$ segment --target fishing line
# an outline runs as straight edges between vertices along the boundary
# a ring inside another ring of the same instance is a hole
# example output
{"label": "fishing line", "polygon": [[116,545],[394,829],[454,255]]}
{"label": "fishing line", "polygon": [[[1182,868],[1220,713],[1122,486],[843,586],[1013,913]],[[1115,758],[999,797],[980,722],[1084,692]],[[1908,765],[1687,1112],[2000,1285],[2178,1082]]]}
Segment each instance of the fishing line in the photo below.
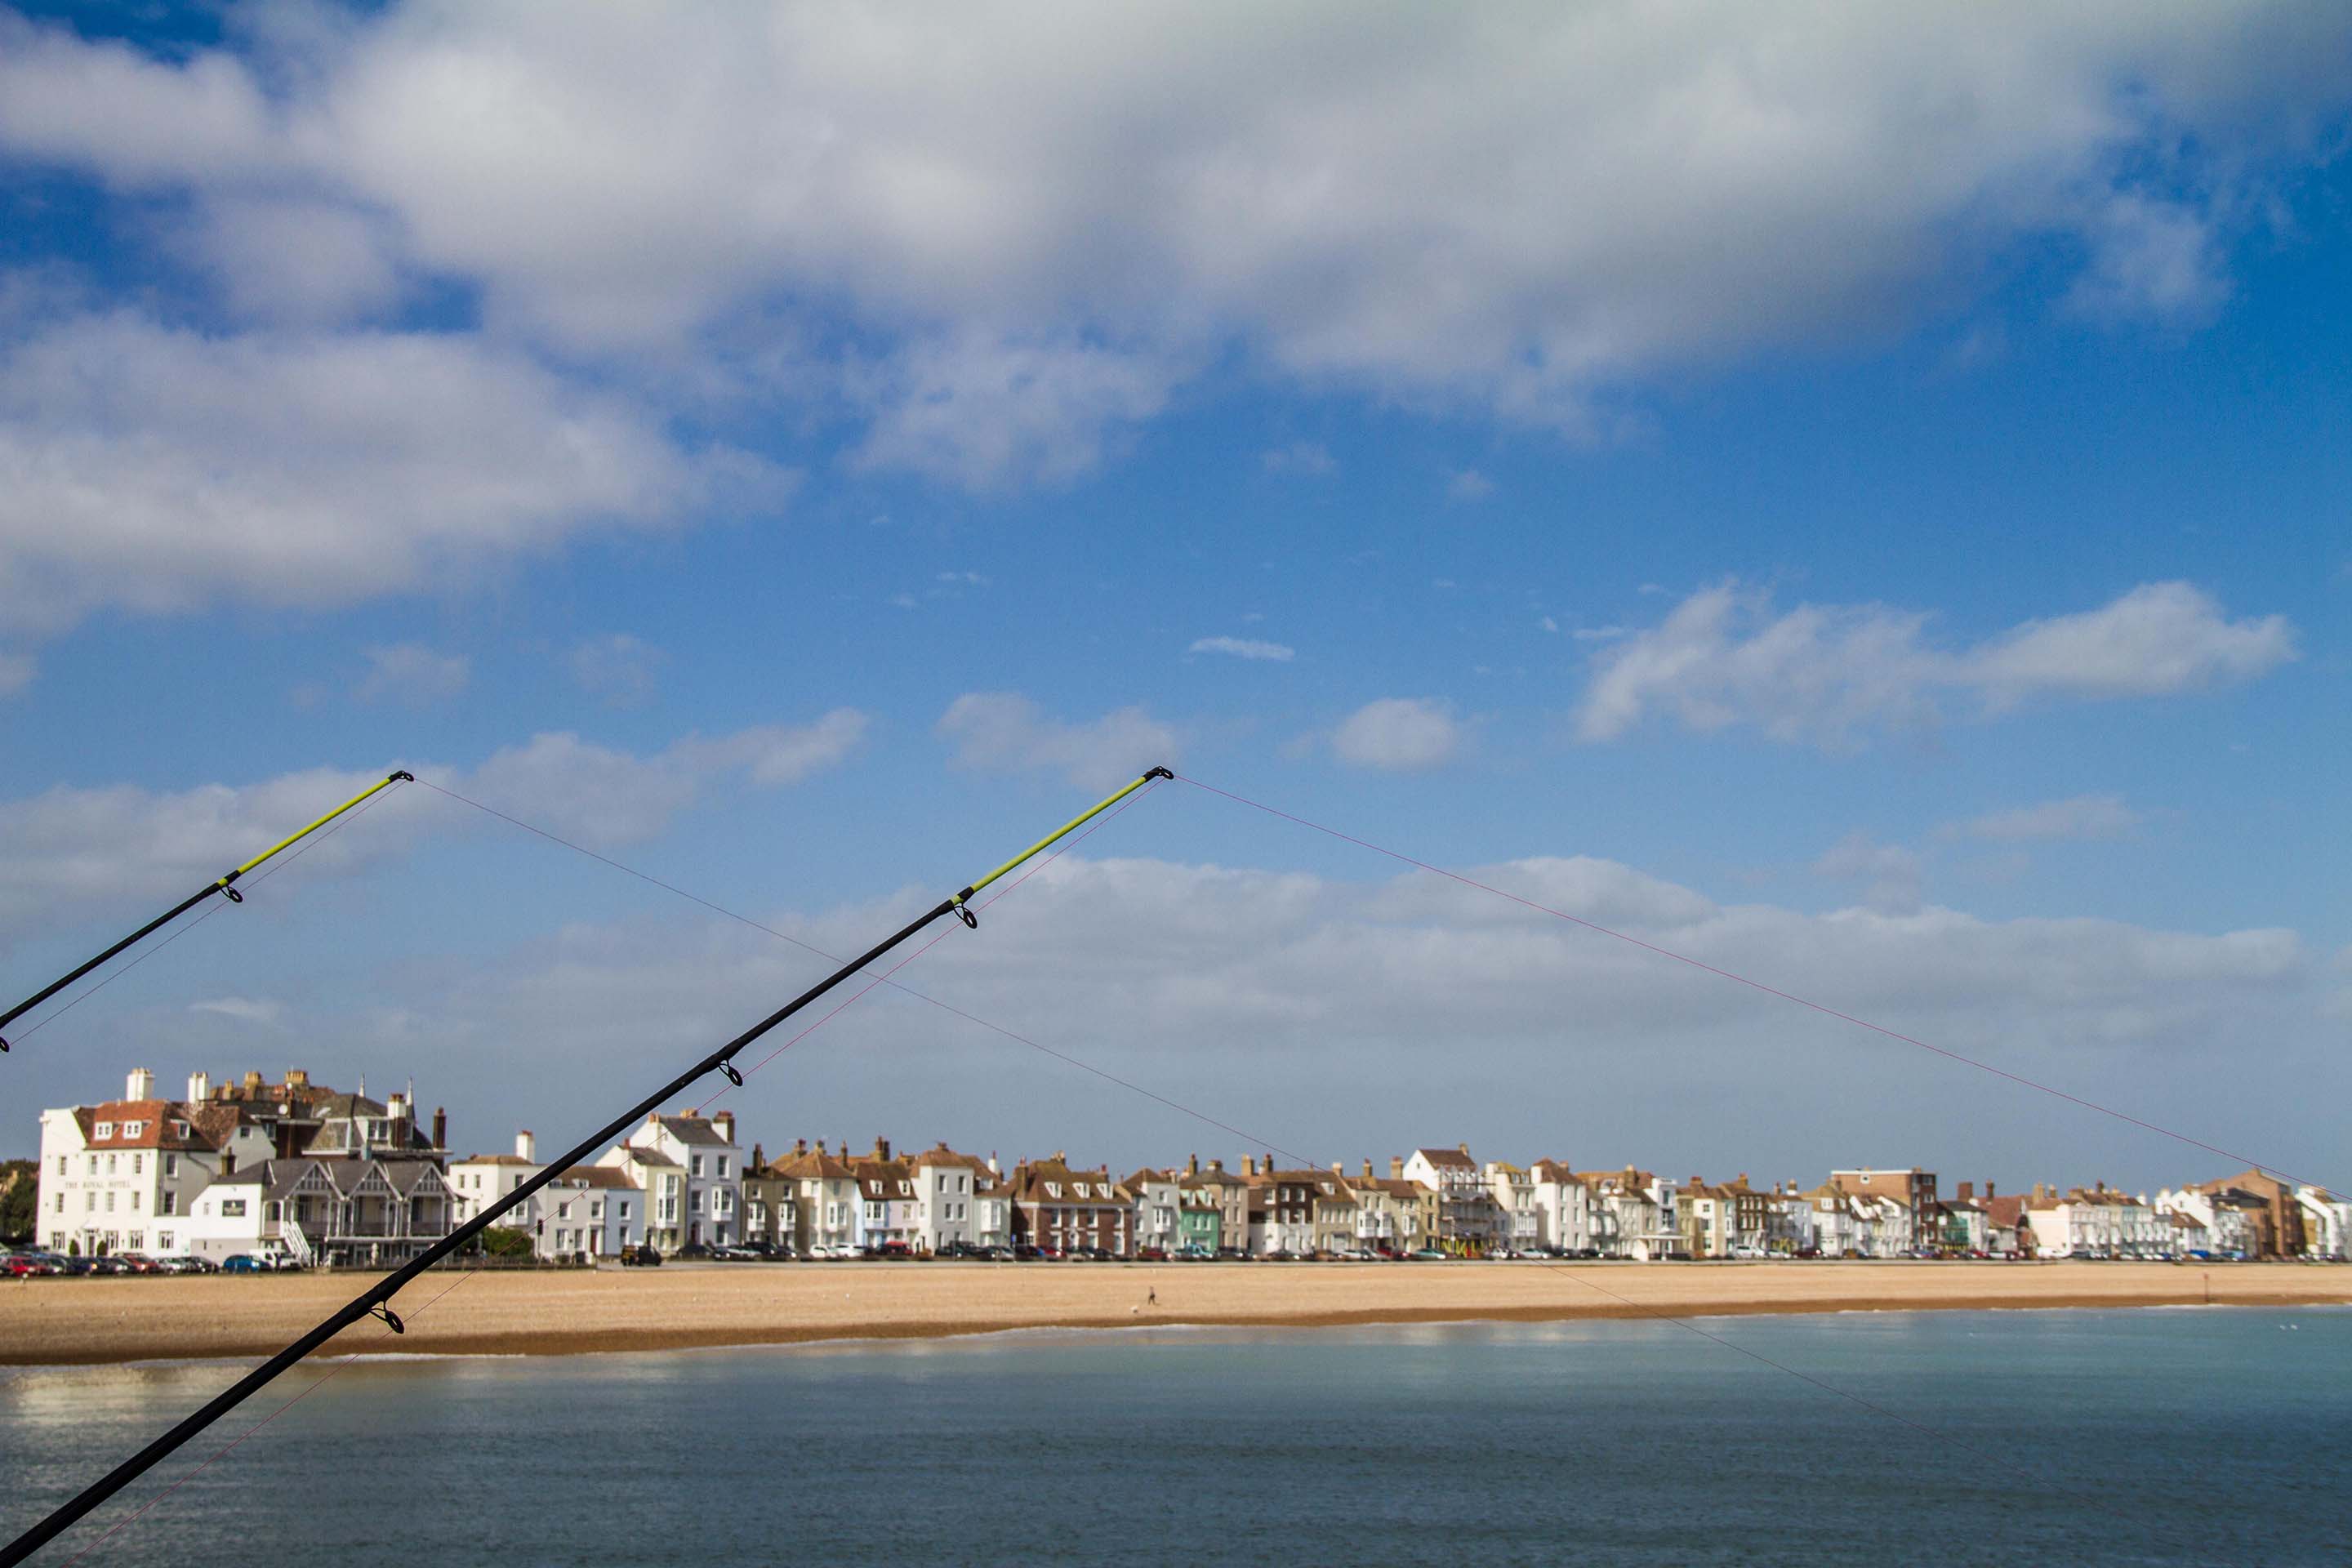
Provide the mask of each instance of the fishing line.
{"label": "fishing line", "polygon": [[[15,1044],[24,1043],[58,1019],[223,911],[228,906],[216,904],[188,924],[174,931],[162,942],[140,954],[45,1015],[17,1036]],[[312,843],[305,844],[279,864],[270,866],[252,879],[256,886],[289,868],[314,847],[335,836],[375,806],[378,802],[370,798],[345,820],[338,823]]]}
{"label": "fishing line", "polygon": [[[746,1078],[877,987],[887,984],[964,1020],[1019,1042],[1045,1055],[1241,1140],[1244,1144],[1282,1152],[1305,1171],[1316,1168],[1311,1161],[1278,1142],[1244,1131],[1150,1089],[898,982],[894,977],[943,939],[943,933],[883,973],[870,978],[867,984],[825,1016],[769,1054],[746,1072]],[[1782,1363],[1679,1316],[1622,1294],[1574,1269],[1538,1260],[1538,1265],[1643,1316],[1680,1328],[1929,1438],[1948,1445],[1975,1458],[2001,1465],[2025,1477],[2032,1474],[2025,1467]],[[830,960],[833,956],[809,943],[740,914],[692,892],[563,838],[549,831],[426,782],[429,788],[688,900]],[[1022,878],[981,906],[983,910],[1008,895],[1128,808],[1130,800],[1024,874]],[[705,1102],[705,1108],[723,1098],[734,1087],[729,1084]]]}
{"label": "fishing line", "polygon": [[[362,1350],[353,1350],[344,1355],[324,1373],[234,1439],[203,1459],[127,1517],[118,1521],[68,1562],[67,1568],[71,1568],[153,1509],[184,1486],[324,1384],[352,1365],[366,1352]],[[941,932],[844,1002],[751,1068],[743,1069],[746,1079],[785,1050],[814,1033],[896,973],[929,951],[950,933]],[[982,912],[1017,890],[1029,879],[1104,826],[1159,785],[1156,780],[1150,786],[1106,815],[1066,845],[1061,846],[1015,880],[978,906],[978,911]],[[485,1261],[478,1261],[419,1306],[405,1314],[405,1321],[415,1322],[449,1294],[478,1275],[487,1265]],[[566,841],[485,806],[481,808],[559,844]],[[580,849],[582,853],[624,870],[631,869],[592,851]],[[704,1103],[706,1107],[723,1098],[734,1086],[730,1083]],[[674,888],[668,889],[700,904],[708,902]],[[643,879],[667,888],[667,884],[637,872],[630,871]],[[388,1334],[400,1332],[386,1323],[383,1331]],[[452,792],[440,791],[458,799]],[[578,846],[565,845],[577,850]]]}
{"label": "fishing line", "polygon": [[930,909],[692,1065],[618,1117],[347,1303],[101,1478],[0,1549],[0,1568],[12,1568],[230,1410],[350,1327],[368,1317],[380,1317],[396,1333],[404,1328],[389,1301],[403,1286],[478,1236],[499,1218],[711,1071],[740,1082],[731,1058],[774,1028],[935,921],[951,915],[971,929],[979,924],[969,900],[1008,873],[1170,773],[1155,767]]}
{"label": "fishing line", "polygon": [[[422,786],[738,922],[832,962],[840,963],[839,957],[812,943],[723,906],[709,899],[492,806],[469,798],[427,780],[418,780]],[[1146,1098],[1180,1113],[1243,1140],[1267,1147],[1265,1141],[1206,1114],[1170,1100],[1144,1087],[886,975],[882,981],[904,994]],[[1083,835],[1023,876],[1023,882],[1084,839]]]}
{"label": "fishing line", "polygon": [[[239,879],[299,841],[400,782],[414,782],[414,774],[400,769],[234,868],[0,1015],[1,1028],[205,900],[218,894],[233,903],[242,903],[245,896],[234,886]],[[10,1048],[8,1040],[0,1037],[0,1054]]]}
{"label": "fishing line", "polygon": [[1931,1043],[1552,907],[1193,778],[1180,779],[1203,791],[1639,948],[1882,1036],[1912,1046],[2249,1167],[2258,1173],[2272,1172],[2298,1185],[2317,1185],[2269,1164],[1950,1049]]}

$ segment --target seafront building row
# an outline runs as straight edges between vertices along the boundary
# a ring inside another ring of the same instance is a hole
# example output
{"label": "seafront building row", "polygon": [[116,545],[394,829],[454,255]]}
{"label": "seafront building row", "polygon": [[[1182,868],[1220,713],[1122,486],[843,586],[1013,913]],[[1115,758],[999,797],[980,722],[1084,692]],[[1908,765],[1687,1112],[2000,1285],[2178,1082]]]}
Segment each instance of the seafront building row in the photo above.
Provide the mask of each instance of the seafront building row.
{"label": "seafront building row", "polygon": [[[865,1255],[1161,1258],[1573,1257],[1633,1258],[2000,1257],[2345,1258],[2352,1202],[2257,1171],[2135,1195],[2104,1184],[2007,1192],[1965,1180],[1946,1195],[1936,1174],[1915,1167],[1834,1170],[1819,1184],[1671,1179],[1640,1168],[1577,1171],[1568,1160],[1477,1161],[1465,1144],[1418,1148],[1385,1165],[1280,1166],[1270,1153],[1130,1171],[1074,1164],[1066,1152],[1005,1164],[938,1144],[914,1152],[796,1139],[788,1151],[741,1146],[732,1112],[656,1114],[590,1163],[565,1171],[501,1221],[549,1261],[750,1247],[809,1258]],[[35,1241],[58,1253],[221,1257],[279,1253],[298,1263],[381,1266],[412,1256],[543,1171],[532,1132],[519,1131],[510,1152],[450,1155],[443,1110],[422,1121],[411,1092],[377,1100],[314,1083],[299,1068],[272,1083],[257,1071],[216,1085],[199,1071],[178,1100],[159,1098],[152,1071],[131,1072],[123,1099],[43,1112]]]}

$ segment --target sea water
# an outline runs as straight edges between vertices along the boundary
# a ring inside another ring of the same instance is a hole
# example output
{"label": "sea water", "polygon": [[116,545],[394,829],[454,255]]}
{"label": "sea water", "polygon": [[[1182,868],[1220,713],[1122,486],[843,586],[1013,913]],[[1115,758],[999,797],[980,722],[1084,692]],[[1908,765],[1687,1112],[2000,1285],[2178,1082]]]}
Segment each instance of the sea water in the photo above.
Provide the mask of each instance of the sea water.
{"label": "sea water", "polygon": [[[2352,1562],[2352,1310],[2181,1310],[1848,1314],[1693,1320],[1729,1346],[1662,1321],[1307,1330],[1018,1333],[946,1342],[572,1357],[362,1361],[318,1383],[332,1362],[291,1373],[48,1550],[60,1564],[152,1501],[88,1558],[94,1564],[312,1563],[347,1568],[428,1564],[1020,1563],[2279,1564]],[[0,1388],[0,1539],[7,1538],[230,1380],[236,1369],[201,1363],[17,1373]],[[303,1396],[212,1464],[195,1464],[299,1393]]]}

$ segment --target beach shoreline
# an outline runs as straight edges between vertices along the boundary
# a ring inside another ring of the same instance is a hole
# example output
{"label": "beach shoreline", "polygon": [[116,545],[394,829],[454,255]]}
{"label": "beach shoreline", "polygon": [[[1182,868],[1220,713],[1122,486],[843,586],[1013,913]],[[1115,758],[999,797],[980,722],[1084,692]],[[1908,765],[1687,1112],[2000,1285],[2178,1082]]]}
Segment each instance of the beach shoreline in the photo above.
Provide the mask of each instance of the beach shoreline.
{"label": "beach shoreline", "polygon": [[[1290,1264],[1070,1264],[882,1263],[671,1265],[659,1268],[427,1274],[394,1302],[408,1328],[399,1336],[372,1319],[343,1331],[320,1354],[549,1355],[945,1338],[1018,1331],[1154,1327],[1316,1328],[1388,1324],[2058,1308],[2352,1305],[2352,1268],[2306,1265],[2053,1262],[1771,1262],[1650,1264],[1589,1262],[1537,1263]],[[365,1274],[318,1274],[18,1280],[0,1286],[0,1365],[76,1365],[259,1357],[275,1352],[364,1289]]]}

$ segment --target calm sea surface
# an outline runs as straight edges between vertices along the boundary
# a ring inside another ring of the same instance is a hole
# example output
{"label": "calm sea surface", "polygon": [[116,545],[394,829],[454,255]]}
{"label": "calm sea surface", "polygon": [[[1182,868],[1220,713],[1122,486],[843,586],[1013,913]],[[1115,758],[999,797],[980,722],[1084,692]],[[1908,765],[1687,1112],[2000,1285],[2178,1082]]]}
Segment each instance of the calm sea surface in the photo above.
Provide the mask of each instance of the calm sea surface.
{"label": "calm sea surface", "polygon": [[[2340,1564],[2352,1560],[2352,1310],[2155,1310],[1854,1315],[1700,1321],[1711,1331],[1965,1442],[1979,1458],[1666,1324],[1620,1322],[1329,1331],[1013,1335],[927,1345],[362,1363],[339,1373],[90,1555],[90,1563],[478,1564],[1107,1563],[1806,1564]],[[16,1531],[229,1380],[219,1366],[23,1373],[0,1388],[0,1536]],[[44,1556],[60,1565],[220,1442],[194,1446]],[[310,1381],[297,1373],[251,1407],[266,1412]]]}

